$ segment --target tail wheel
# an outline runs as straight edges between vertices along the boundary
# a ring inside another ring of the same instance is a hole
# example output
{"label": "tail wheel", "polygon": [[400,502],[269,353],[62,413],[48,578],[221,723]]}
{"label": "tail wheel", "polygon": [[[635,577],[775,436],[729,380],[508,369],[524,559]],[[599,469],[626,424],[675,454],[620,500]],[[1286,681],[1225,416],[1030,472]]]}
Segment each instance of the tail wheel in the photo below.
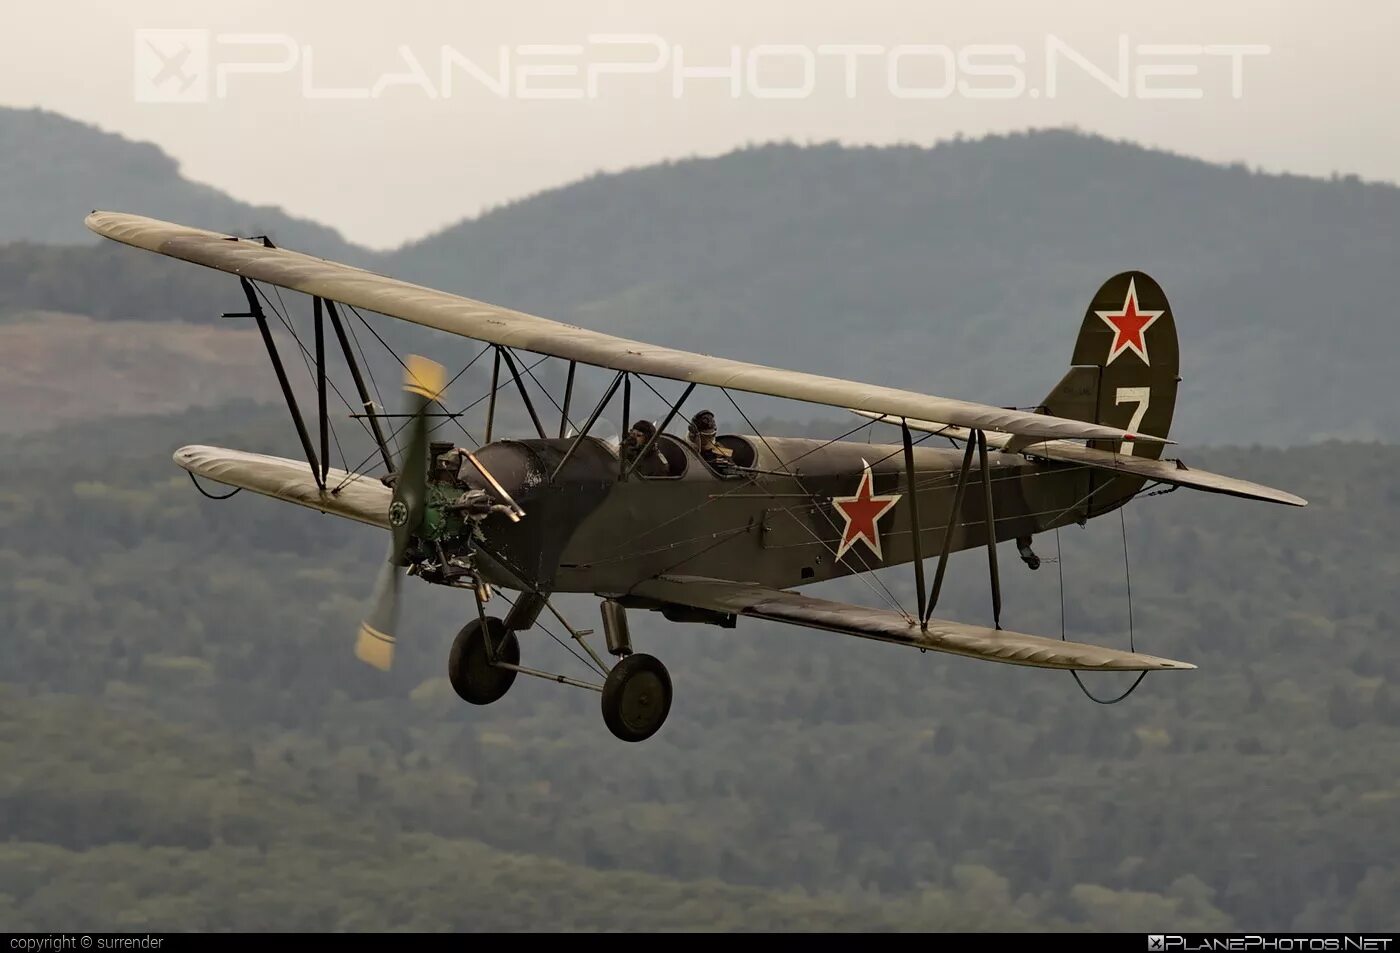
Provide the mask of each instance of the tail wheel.
{"label": "tail wheel", "polygon": [[629,742],[645,741],[659,730],[668,715],[672,698],[672,685],[668,671],[657,658],[646,654],[632,654],[621,659],[608,674],[602,693],[602,712],[607,727],[619,739]]}
{"label": "tail wheel", "polygon": [[454,641],[449,658],[449,677],[454,690],[463,700],[476,705],[486,705],[498,700],[506,694],[516,678],[516,670],[491,665],[483,632],[489,630],[497,661],[518,665],[520,661],[520,649],[515,633],[506,629],[502,619],[487,616],[487,630],[483,630],[480,619],[474,619],[461,629]]}

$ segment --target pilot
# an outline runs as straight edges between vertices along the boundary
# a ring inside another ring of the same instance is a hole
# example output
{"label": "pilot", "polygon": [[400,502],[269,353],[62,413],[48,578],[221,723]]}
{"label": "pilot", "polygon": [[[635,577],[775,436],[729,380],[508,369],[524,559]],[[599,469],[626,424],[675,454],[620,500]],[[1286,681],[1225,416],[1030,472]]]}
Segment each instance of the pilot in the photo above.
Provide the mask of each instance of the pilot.
{"label": "pilot", "polygon": [[717,432],[715,416],[710,410],[702,410],[691,419],[688,430],[688,438],[691,445],[707,463],[722,470],[733,466],[733,451],[717,443],[715,437]]}
{"label": "pilot", "polygon": [[457,483],[461,461],[460,452],[456,452],[454,444],[450,442],[434,442],[430,443],[429,458],[431,465],[428,478],[430,482],[439,483]]}
{"label": "pilot", "polygon": [[[635,422],[624,437],[621,450],[626,466],[631,467],[632,463],[652,439],[657,430],[651,421],[643,419]],[[668,475],[668,467],[657,446],[653,443],[639,463],[635,467],[635,472],[647,477]]]}

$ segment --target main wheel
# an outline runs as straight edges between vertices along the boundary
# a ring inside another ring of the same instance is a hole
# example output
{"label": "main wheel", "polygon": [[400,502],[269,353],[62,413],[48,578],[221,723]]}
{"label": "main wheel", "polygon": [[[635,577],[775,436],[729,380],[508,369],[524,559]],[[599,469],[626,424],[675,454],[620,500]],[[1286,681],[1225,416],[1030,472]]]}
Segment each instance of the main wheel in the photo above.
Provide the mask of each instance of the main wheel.
{"label": "main wheel", "polygon": [[657,658],[646,654],[633,654],[623,658],[612,668],[605,681],[602,696],[602,712],[607,727],[620,740],[638,743],[650,737],[663,725],[671,707],[672,687],[668,671]]}
{"label": "main wheel", "polygon": [[[449,677],[454,690],[463,700],[476,705],[485,705],[499,700],[513,684],[517,674],[514,670],[495,666],[490,663],[480,619],[474,619],[461,629],[454,641],[449,658]],[[486,620],[497,660],[518,665],[520,661],[520,649],[515,633],[506,629],[502,619],[488,616]]]}

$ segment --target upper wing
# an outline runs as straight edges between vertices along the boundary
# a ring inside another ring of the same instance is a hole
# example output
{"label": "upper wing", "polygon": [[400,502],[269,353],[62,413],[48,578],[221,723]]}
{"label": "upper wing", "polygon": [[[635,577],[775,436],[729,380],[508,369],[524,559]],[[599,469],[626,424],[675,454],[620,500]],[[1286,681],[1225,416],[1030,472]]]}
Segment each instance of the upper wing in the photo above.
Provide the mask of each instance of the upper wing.
{"label": "upper wing", "polygon": [[279,499],[383,528],[389,528],[388,511],[393,492],[377,479],[332,468],[327,473],[327,490],[320,489],[307,462],[209,446],[186,446],[176,451],[172,457],[178,465],[196,475]]}
{"label": "upper wing", "polygon": [[[1142,477],[1164,484],[1181,486],[1239,497],[1303,507],[1308,501],[1294,494],[1249,481],[1201,470],[1189,469],[1175,461],[1125,455],[1066,441],[1047,441],[1027,444],[1022,440],[1001,437],[988,439],[991,446],[1059,462],[1073,463],[1098,469]],[[933,421],[910,419],[906,423],[912,429],[960,440],[968,440],[971,435],[967,429]],[[855,414],[881,420],[879,415],[856,409]]]}
{"label": "upper wing", "polygon": [[641,599],[777,621],[996,662],[1055,669],[1129,671],[1195,669],[1192,664],[1147,655],[956,622],[930,619],[927,630],[922,630],[899,613],[814,598],[792,591],[701,577],[663,576],[637,585],[629,595]]}
{"label": "upper wing", "polygon": [[1171,442],[1094,424],[758,365],[643,344],[412,284],[288,250],[269,248],[257,242],[127,214],[97,211],[87,216],[86,226],[102,236],[143,249],[483,341],[611,369],[839,407],[854,407],[881,414],[942,420],[976,429],[1042,438],[1138,440],[1149,442]]}

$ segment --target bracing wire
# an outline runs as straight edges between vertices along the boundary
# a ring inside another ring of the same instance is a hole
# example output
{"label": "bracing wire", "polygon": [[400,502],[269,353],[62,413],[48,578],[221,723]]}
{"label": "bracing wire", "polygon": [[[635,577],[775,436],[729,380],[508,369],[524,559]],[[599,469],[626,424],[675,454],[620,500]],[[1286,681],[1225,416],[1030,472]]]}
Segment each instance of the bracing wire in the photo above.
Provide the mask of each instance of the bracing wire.
{"label": "bracing wire", "polygon": [[[348,321],[344,323],[348,326],[354,344],[360,355],[361,363],[369,377],[379,407],[387,413],[387,408],[385,404],[374,374],[372,366],[368,360],[355,328],[354,322]],[[395,456],[400,456],[402,451],[397,439],[399,430],[396,430],[390,438],[394,443]],[[368,325],[362,315],[352,306],[346,305],[361,323]],[[402,361],[390,349],[390,353],[403,365]]]}
{"label": "bracing wire", "polygon": [[[571,645],[542,622],[536,620],[535,626],[543,631],[548,635],[586,668],[590,675],[596,674],[606,678],[609,673],[600,667],[590,659],[580,654]],[[500,592],[501,597],[513,608],[516,600],[508,596],[504,592]]]}
{"label": "bracing wire", "polygon": [[[1131,583],[1126,532],[1125,517],[1120,506],[1120,526],[1123,544],[1126,589],[1129,627],[1129,650],[1135,652],[1135,645],[1132,604]],[[1147,674],[1146,670],[1140,672],[1128,688],[1114,698],[1101,698],[1091,693],[1082,680],[1078,671],[1071,670],[1071,674],[1082,693],[1094,703],[1106,706],[1116,704],[1124,700],[1136,690]],[[1058,526],[1055,528],[1059,585],[1061,639],[1066,642],[1063,560]]]}
{"label": "bracing wire", "polygon": [[[854,574],[879,595],[883,591],[883,597],[900,613],[913,623],[913,618],[894,595],[882,579],[874,575],[873,569],[865,559],[863,555],[857,554],[863,571]],[[721,392],[763,443],[768,450],[797,484],[802,491],[815,498],[781,455],[776,452],[766,438],[758,429],[726,388],[721,388]],[[827,519],[834,531],[836,526],[828,513],[818,507],[817,512],[822,513]]]}
{"label": "bracing wire", "polygon": [[[341,482],[337,490],[365,476],[359,469],[369,462],[378,452],[377,448],[369,453]],[[491,393],[488,389],[488,393],[465,405],[463,409],[449,416],[460,417],[490,397]],[[450,386],[455,381],[490,349],[489,345],[461,370],[446,386]],[[395,437],[411,424],[411,419],[407,419],[395,426],[391,434]],[[429,427],[428,434],[433,435],[446,424],[445,420]],[[474,437],[459,424],[464,433],[475,443],[479,443]],[[549,358],[542,357],[530,366],[531,369]],[[506,385],[503,381],[496,389],[497,393]]]}
{"label": "bracing wire", "polygon": [[[310,352],[297,333],[289,317],[289,311],[284,315],[285,305],[278,290],[277,297],[281,308],[274,306],[259,284],[252,282],[253,287],[272,311],[297,344],[308,376],[314,384],[316,379],[310,364]],[[349,465],[333,422],[326,421],[329,431],[344,466]],[[327,376],[327,383],[345,406],[352,414],[355,410],[331,378]],[[362,420],[359,425],[368,432],[368,427]]]}

